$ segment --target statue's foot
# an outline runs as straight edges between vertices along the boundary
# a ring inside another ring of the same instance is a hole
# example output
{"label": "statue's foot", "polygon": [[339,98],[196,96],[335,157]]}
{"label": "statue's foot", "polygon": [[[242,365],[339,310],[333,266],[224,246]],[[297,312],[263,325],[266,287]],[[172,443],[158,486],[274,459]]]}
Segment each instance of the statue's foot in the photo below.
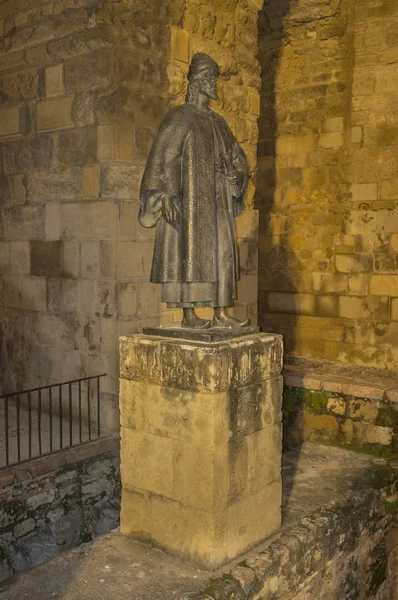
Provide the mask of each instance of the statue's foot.
{"label": "statue's foot", "polygon": [[199,317],[193,312],[186,315],[184,313],[183,319],[181,323],[181,327],[185,328],[200,329],[206,329],[210,328],[211,324],[210,320],[203,319]]}
{"label": "statue's foot", "polygon": [[250,325],[250,319],[246,319],[246,320],[242,322],[228,315],[225,311],[221,311],[218,315],[215,310],[212,322],[212,327],[220,327],[232,329],[244,328]]}

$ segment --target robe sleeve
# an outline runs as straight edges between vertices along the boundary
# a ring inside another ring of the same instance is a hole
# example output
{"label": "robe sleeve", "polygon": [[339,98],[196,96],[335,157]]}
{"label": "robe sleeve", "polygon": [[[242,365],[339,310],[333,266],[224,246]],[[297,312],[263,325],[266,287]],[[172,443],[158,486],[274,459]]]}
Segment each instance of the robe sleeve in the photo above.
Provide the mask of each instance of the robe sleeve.
{"label": "robe sleeve", "polygon": [[176,118],[178,109],[172,109],[164,119],[154,140],[143,176],[140,193],[140,208],[138,218],[141,225],[148,228],[155,226],[162,214],[162,202],[161,197],[165,195],[169,196],[178,209],[181,201],[181,163],[183,146],[187,128],[183,128],[181,119]]}
{"label": "robe sleeve", "polygon": [[248,183],[248,167],[246,158],[244,152],[234,138],[233,144],[232,157],[232,162],[234,170],[234,175],[239,179],[240,183],[232,185],[233,212],[234,216],[240,215],[244,210],[244,200]]}

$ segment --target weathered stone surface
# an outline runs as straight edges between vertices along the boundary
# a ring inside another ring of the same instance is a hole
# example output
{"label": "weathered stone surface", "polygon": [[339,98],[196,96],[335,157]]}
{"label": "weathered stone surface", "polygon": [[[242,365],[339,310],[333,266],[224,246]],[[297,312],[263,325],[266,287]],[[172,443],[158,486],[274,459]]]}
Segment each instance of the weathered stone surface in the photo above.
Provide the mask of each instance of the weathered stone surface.
{"label": "weathered stone surface", "polygon": [[63,64],[53,66],[45,68],[45,88],[47,97],[54,96],[62,95],[64,92],[63,69]]}
{"label": "weathered stone surface", "polygon": [[61,269],[61,241],[32,241],[30,244],[30,256],[31,274],[39,276],[59,276]]}
{"label": "weathered stone surface", "polygon": [[24,120],[23,120],[24,114],[20,106],[16,108],[13,108],[0,110],[0,137],[9,137],[18,135],[23,133]]}
{"label": "weathered stone surface", "polygon": [[[137,538],[149,540],[213,569],[275,532],[280,526],[281,469],[280,465],[281,449],[281,340],[278,336],[258,334],[211,344],[206,344],[145,336],[133,336],[121,339],[121,366],[120,397],[122,436],[121,457],[123,489],[121,532]],[[171,523],[178,523],[177,528],[171,527]]]}
{"label": "weathered stone surface", "polygon": [[72,112],[73,96],[66,96],[68,97],[49,99],[38,103],[37,108],[37,125],[39,131],[43,131],[65,129],[73,127]]}
{"label": "weathered stone surface", "polygon": [[[80,549],[65,554],[9,582],[6,591],[8,600],[17,600],[27,594],[34,600],[41,600],[44,588],[50,594],[63,595],[66,600],[73,600],[77,595],[84,600],[94,600],[100,595],[111,598],[116,595],[125,600],[135,597],[145,600],[164,600],[174,596],[180,600],[217,600],[231,597],[248,600],[258,595],[277,595],[283,600],[293,596],[302,600],[327,599],[341,592],[341,596],[362,594],[365,599],[370,594],[393,599],[396,587],[396,517],[393,511],[396,488],[396,474],[394,469],[378,459],[312,444],[304,444],[299,452],[288,453],[285,460],[284,524],[280,535],[270,543],[253,550],[244,562],[227,569],[213,578],[207,571],[195,569],[177,558],[125,539],[116,532],[85,545],[83,558]],[[189,525],[187,515],[181,514],[181,528]],[[142,494],[142,511],[148,499]],[[122,577],[125,585],[122,590],[119,582]],[[131,512],[132,528],[135,516]],[[180,521],[174,525],[179,528]]]}
{"label": "weathered stone surface", "polygon": [[11,276],[3,277],[4,289],[4,306],[7,308],[12,308],[25,310],[46,311],[46,282],[45,278],[39,277]]}
{"label": "weathered stone surface", "polygon": [[[109,438],[102,439],[85,446],[42,458],[24,465],[12,468],[3,472],[12,476],[10,481],[2,480],[2,517],[0,521],[1,551],[0,568],[0,578],[3,579],[14,572],[23,571],[56,556],[65,549],[69,549],[102,533],[107,533],[116,526],[118,516],[119,488],[118,460],[115,455],[115,446]],[[74,467],[69,466],[67,458],[69,454]],[[16,477],[18,485],[11,485]],[[3,515],[9,515],[11,519],[5,519]]]}
{"label": "weathered stone surface", "polygon": [[[388,13],[387,3],[365,2],[352,11],[352,2],[317,2],[299,0],[289,7],[281,0],[264,3],[259,22],[259,56],[262,67],[262,80],[259,157],[256,198],[256,207],[260,210],[259,303],[259,325],[288,335],[288,354],[396,370],[392,358],[396,351],[395,341],[368,336],[351,340],[347,326],[344,334],[336,319],[355,319],[366,332],[371,327],[375,311],[359,299],[371,294],[386,297],[386,305],[391,305],[395,296],[396,251],[392,237],[397,231],[396,187],[397,101],[396,70],[391,61],[397,47],[394,34],[387,35],[379,21]],[[299,325],[298,318],[312,315],[334,320],[329,335]],[[282,293],[315,294],[315,313],[308,312],[308,305],[286,301],[281,311]],[[392,319],[387,306],[382,318],[385,323]],[[289,32],[289,44],[285,44],[285,31]],[[339,293],[339,303],[332,295]]]}

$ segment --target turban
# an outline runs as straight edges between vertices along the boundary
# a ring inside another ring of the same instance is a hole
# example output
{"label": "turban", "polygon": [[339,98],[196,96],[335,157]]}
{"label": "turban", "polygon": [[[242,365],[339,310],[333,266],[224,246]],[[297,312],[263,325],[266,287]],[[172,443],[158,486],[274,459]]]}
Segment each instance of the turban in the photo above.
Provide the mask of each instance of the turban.
{"label": "turban", "polygon": [[218,77],[219,69],[217,63],[208,55],[204,53],[196,53],[192,58],[189,69],[188,76],[188,80],[192,80],[196,78],[199,74],[206,70],[211,70],[215,71]]}

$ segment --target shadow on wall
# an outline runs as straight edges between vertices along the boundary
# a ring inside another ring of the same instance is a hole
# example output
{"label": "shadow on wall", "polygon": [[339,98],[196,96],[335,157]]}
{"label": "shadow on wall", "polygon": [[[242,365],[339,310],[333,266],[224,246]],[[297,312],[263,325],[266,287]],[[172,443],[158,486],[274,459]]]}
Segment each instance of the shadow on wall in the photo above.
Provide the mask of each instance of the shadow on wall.
{"label": "shadow on wall", "polygon": [[[264,6],[259,16],[259,55],[262,72],[261,113],[259,127],[258,172],[256,190],[256,207],[259,211],[259,325],[263,331],[282,333],[284,337],[285,358],[293,352],[295,347],[294,339],[286,333],[294,330],[296,307],[293,293],[297,291],[292,274],[297,267],[295,263],[296,257],[289,245],[289,238],[283,214],[278,214],[278,205],[282,207],[288,202],[289,188],[295,183],[290,181],[292,169],[286,168],[281,172],[277,154],[278,120],[276,101],[276,82],[285,40],[284,19],[289,12],[292,0],[265,0]],[[286,178],[285,185],[281,186],[284,175]],[[276,304],[279,308],[277,312],[282,314],[275,314]]]}

